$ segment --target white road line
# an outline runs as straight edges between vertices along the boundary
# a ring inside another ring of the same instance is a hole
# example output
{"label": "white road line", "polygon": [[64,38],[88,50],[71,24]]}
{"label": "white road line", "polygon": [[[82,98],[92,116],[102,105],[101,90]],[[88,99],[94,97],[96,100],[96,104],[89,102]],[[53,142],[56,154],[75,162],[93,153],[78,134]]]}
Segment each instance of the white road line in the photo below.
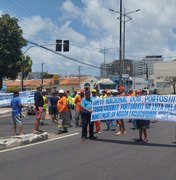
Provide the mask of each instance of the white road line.
{"label": "white road line", "polygon": [[64,136],[60,136],[52,139],[48,139],[43,141],[38,142],[26,145],[16,147],[8,149],[2,150],[1,149],[0,153],[7,152],[15,150],[24,148],[37,145],[40,144],[41,144],[53,141],[60,139],[61,139],[74,136],[80,134],[78,133],[72,133],[74,134],[69,134]]}

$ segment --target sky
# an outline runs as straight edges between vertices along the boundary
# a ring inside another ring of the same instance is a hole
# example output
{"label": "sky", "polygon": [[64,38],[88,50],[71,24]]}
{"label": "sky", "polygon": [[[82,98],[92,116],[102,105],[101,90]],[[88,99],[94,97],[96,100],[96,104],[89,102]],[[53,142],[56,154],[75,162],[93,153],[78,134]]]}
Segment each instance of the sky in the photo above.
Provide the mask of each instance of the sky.
{"label": "sky", "polygon": [[[29,43],[22,50],[25,54],[30,56],[33,61],[33,65],[32,68],[33,72],[40,72],[42,69],[42,63],[44,63],[43,68],[44,72],[59,74],[63,76],[72,74],[78,76],[80,67],[80,74],[98,76],[100,75],[100,64],[104,63],[109,63],[119,58],[119,11],[120,7],[119,6],[120,0],[0,0],[0,16],[3,14],[8,14],[12,17],[17,17],[19,25],[23,31],[23,36],[26,40],[31,41],[40,45],[43,45],[55,52],[55,44],[56,40],[70,40],[70,48],[69,52],[62,52],[54,53],[38,47],[32,47],[33,45]],[[176,0],[123,0],[123,13],[127,14],[128,13],[140,9],[140,11],[128,14],[128,16],[133,19],[128,21],[127,15],[125,21],[125,58],[136,60],[141,60],[147,55],[162,55],[165,61],[176,59],[176,20],[175,22],[176,13],[175,9],[176,5]],[[114,12],[108,10],[113,8]]]}

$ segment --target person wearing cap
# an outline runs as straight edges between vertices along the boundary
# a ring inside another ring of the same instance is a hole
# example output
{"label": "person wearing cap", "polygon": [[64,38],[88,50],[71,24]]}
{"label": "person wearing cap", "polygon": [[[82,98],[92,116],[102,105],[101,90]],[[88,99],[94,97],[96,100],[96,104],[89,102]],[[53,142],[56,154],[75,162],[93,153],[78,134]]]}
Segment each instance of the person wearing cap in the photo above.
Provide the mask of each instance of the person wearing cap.
{"label": "person wearing cap", "polygon": [[[119,129],[116,133],[116,135],[119,135],[126,134],[125,125],[124,121],[122,120],[124,119],[119,119],[121,120],[118,120]],[[118,89],[118,95],[121,96],[125,96],[126,95],[125,92],[125,87],[123,86],[119,86]]]}
{"label": "person wearing cap", "polygon": [[68,128],[68,110],[67,99],[64,93],[65,93],[63,89],[60,89],[59,92],[59,96],[60,98],[57,103],[57,108],[60,115],[60,120],[61,118],[62,123],[58,125],[59,129],[59,133],[67,133],[68,131],[67,126]]}
{"label": "person wearing cap", "polygon": [[91,139],[95,139],[94,134],[94,122],[91,122],[92,105],[92,97],[90,95],[90,91],[85,91],[85,96],[81,101],[81,105],[82,121],[82,140],[86,140],[87,138],[87,128],[89,124],[89,138]]}
{"label": "person wearing cap", "polygon": [[79,92],[78,90],[78,93],[74,100],[74,104],[76,105],[75,110],[75,123],[76,127],[81,127],[82,126],[81,111],[81,101],[84,96],[84,92],[85,92],[82,88]]}
{"label": "person wearing cap", "polygon": [[39,129],[40,123],[41,118],[43,109],[44,101],[42,95],[42,87],[41,85],[37,85],[37,89],[36,87],[37,90],[34,95],[34,105],[36,120],[34,124],[34,126],[33,133],[36,134],[41,133],[44,132]]}
{"label": "person wearing cap", "polygon": [[[96,134],[97,133],[101,133],[101,125],[100,120],[99,120],[95,121]],[[97,96],[97,90],[95,89],[93,89],[91,90],[92,94],[92,100],[94,99],[98,99],[101,98]]]}

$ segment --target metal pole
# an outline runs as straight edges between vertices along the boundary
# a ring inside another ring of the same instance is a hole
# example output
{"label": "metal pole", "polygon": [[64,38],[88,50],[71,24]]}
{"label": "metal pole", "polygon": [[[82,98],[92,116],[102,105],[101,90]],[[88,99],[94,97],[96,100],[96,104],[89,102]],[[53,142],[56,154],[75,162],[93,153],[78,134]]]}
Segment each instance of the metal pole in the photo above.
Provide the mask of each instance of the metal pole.
{"label": "metal pole", "polygon": [[41,81],[42,89],[43,87],[43,65],[46,63],[41,63],[42,67],[42,68]]}
{"label": "metal pole", "polygon": [[125,9],[124,7],[123,21],[123,61],[122,74],[126,73],[125,72],[124,67],[125,69],[125,32],[126,34],[125,29],[125,23],[126,23],[125,19],[126,21],[125,16]]}
{"label": "metal pole", "polygon": [[104,75],[106,79],[107,74],[106,73],[106,69],[105,56],[105,46],[104,49]]}
{"label": "metal pole", "polygon": [[81,66],[78,67],[79,77],[79,89],[81,89],[80,81],[81,71]]}
{"label": "metal pole", "polygon": [[25,90],[24,89],[24,84],[23,80],[24,72],[24,65],[22,63],[21,72],[21,91]]}
{"label": "metal pole", "polygon": [[134,80],[133,78],[134,82],[133,87],[135,91],[135,62],[133,62],[133,76]]}
{"label": "metal pole", "polygon": [[122,74],[122,0],[120,0],[120,16],[119,21],[120,19],[120,24],[119,39],[119,54],[120,68],[119,72],[120,78],[120,82],[121,84]]}

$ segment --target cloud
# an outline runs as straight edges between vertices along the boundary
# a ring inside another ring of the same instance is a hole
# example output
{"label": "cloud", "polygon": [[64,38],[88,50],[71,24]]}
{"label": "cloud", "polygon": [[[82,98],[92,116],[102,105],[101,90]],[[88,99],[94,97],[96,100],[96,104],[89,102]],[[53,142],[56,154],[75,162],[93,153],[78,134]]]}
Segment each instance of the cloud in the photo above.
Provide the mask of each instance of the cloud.
{"label": "cloud", "polygon": [[[119,21],[117,18],[120,14],[109,11],[110,8],[119,11],[119,1],[110,0],[106,1],[96,0],[91,1],[89,0],[82,0],[80,4],[76,1],[66,0],[61,4],[59,4],[58,11],[58,21],[40,16],[24,17],[20,18],[20,24],[27,39],[40,43],[54,43],[56,39],[70,39],[70,52],[62,54],[76,59],[80,61],[92,64],[98,66],[103,63],[105,58],[106,62],[111,62],[119,57]],[[140,8],[140,12],[128,14],[133,19],[125,23],[126,36],[126,57],[132,59],[138,60],[147,55],[163,55],[167,60],[176,57],[176,20],[175,22],[176,12],[175,10],[176,4],[175,0],[163,0],[158,1],[158,0],[127,0],[123,2],[123,7],[126,11],[126,13]],[[37,48],[32,48],[29,52],[34,61],[34,65],[33,69],[37,72],[40,63],[45,62],[45,67],[48,66],[48,71],[62,73],[60,74],[78,73],[77,67],[82,65],[82,73],[98,75],[100,74],[100,70],[74,62],[68,59],[44,50]],[[55,45],[48,48],[55,50]],[[106,52],[102,53],[105,47]]]}
{"label": "cloud", "polygon": [[76,19],[81,17],[82,15],[82,14],[79,8],[76,6],[74,4],[71,0],[67,0],[63,2],[60,8],[60,6],[58,7],[59,11],[61,9],[63,13],[62,20],[68,19],[72,18],[70,19]]}

